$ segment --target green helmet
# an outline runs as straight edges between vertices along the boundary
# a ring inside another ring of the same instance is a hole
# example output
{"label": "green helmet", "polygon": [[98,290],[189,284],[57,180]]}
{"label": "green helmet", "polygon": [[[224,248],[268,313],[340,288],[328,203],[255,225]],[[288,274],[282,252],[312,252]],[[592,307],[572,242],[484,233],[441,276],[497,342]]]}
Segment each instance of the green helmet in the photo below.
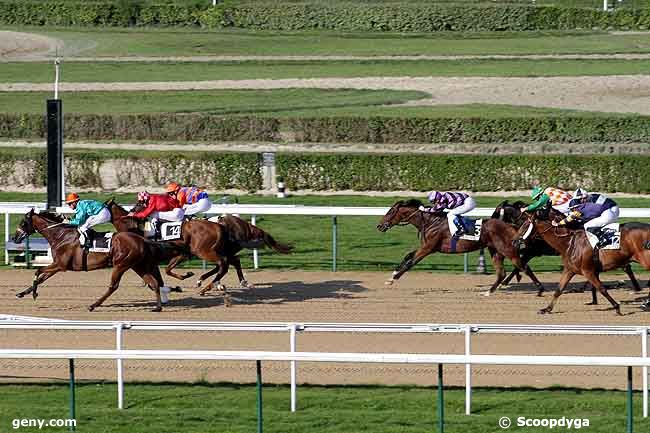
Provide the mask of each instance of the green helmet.
{"label": "green helmet", "polygon": [[531,198],[534,200],[538,199],[543,193],[545,189],[540,186],[535,186],[532,190],[531,194]]}

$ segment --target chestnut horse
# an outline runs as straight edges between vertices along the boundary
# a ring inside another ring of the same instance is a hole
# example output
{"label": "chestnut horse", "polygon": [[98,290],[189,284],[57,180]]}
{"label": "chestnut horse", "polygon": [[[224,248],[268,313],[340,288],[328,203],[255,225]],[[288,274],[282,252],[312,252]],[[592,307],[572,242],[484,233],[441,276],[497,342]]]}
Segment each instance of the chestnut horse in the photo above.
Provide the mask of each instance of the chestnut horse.
{"label": "chestnut horse", "polygon": [[13,237],[13,242],[20,243],[28,236],[36,232],[40,233],[48,242],[52,251],[53,263],[37,270],[31,287],[19,292],[16,296],[21,298],[30,293],[36,300],[38,286],[59,272],[72,271],[87,271],[106,268],[113,266],[110,284],[106,293],[87,308],[92,311],[99,306],[113,293],[117,290],[122,276],[128,269],[132,269],[155,291],[157,305],[153,311],[162,311],[160,288],[163,284],[158,266],[159,262],[182,253],[182,249],[148,241],[142,237],[132,233],[118,233],[113,236],[109,253],[89,252],[85,260],[83,256],[84,252],[79,242],[79,234],[76,227],[65,224],[62,217],[47,212],[35,213],[33,209],[27,213],[18,227]]}
{"label": "chestnut horse", "polygon": [[418,200],[413,199],[406,201],[399,201],[394,204],[378,224],[377,229],[384,232],[396,225],[412,225],[416,227],[421,241],[421,247],[407,254],[386,283],[391,284],[425,257],[432,253],[437,252],[449,254],[472,252],[487,246],[497,273],[497,279],[486,294],[493,293],[506,277],[503,263],[504,257],[509,258],[516,268],[522,270],[529,276],[536,286],[539,294],[543,291],[543,286],[526,263],[522,261],[513,243],[516,237],[517,231],[513,226],[498,219],[487,219],[483,221],[480,239],[475,241],[459,239],[454,251],[451,244],[452,238],[449,228],[446,213],[428,213],[417,210],[423,204]]}
{"label": "chestnut horse", "polygon": [[561,255],[564,267],[559,284],[549,305],[539,311],[540,314],[549,313],[553,310],[555,303],[575,274],[582,275],[609,301],[617,314],[621,315],[620,306],[609,294],[599,277],[599,273],[623,267],[631,262],[636,262],[640,264],[646,269],[650,270],[650,224],[638,223],[634,222],[621,224],[620,250],[598,250],[598,261],[594,260],[594,253],[585,233],[584,229],[572,229],[564,227],[554,227],[551,223],[552,218],[563,218],[561,214],[554,211],[550,215],[550,220],[546,218],[545,212],[538,212],[531,214],[526,214],[526,221],[520,228],[519,235],[536,233]]}
{"label": "chestnut horse", "polygon": [[[518,201],[510,203],[507,199],[497,206],[491,218],[497,218],[502,220],[507,223],[512,224],[515,228],[519,229],[526,220],[525,215],[521,212],[521,208],[526,206],[526,202]],[[559,256],[559,253],[544,241],[537,236],[532,236],[524,243],[525,247],[520,249],[520,256],[525,263],[536,257],[545,256]],[[639,292],[642,290],[632,270],[631,264],[626,264],[623,269],[632,283],[635,292]],[[508,284],[515,275],[519,282],[520,278],[518,269],[514,269],[510,275],[503,281],[504,285]],[[594,286],[590,286],[592,292],[593,304],[597,304]],[[650,287],[650,280],[648,284]]]}

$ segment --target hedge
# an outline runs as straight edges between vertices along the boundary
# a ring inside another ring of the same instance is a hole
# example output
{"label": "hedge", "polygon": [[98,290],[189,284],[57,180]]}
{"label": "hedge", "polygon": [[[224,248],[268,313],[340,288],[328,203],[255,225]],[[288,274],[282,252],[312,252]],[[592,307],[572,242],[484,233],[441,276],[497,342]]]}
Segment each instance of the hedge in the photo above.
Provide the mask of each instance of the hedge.
{"label": "hedge", "polygon": [[[193,183],[212,190],[235,189],[254,191],[261,189],[262,184],[260,155],[253,153],[225,153],[193,151],[189,152],[157,151],[91,150],[72,149],[65,151],[66,184],[76,187],[98,189],[104,189],[102,177],[108,174],[118,182],[117,188],[161,186],[172,179],[182,183]],[[44,187],[47,181],[46,168],[46,149],[0,148],[0,183],[4,185]]]}
{"label": "hedge", "polygon": [[441,31],[503,31],[597,29],[646,29],[650,27],[650,9],[618,9],[612,12],[581,8],[569,8],[556,6],[498,5],[405,3],[375,4],[311,2],[301,3],[268,2],[248,3],[224,2],[213,8],[208,0],[190,4],[158,3],[154,2],[140,3],[125,0],[114,2],[24,1],[0,1],[0,24],[9,25],[146,26],[200,26],[208,28],[236,27],[257,30],[327,30],[350,31],[428,32]]}
{"label": "hedge", "polygon": [[[284,137],[297,142],[340,143],[350,142],[365,143],[495,143],[508,142],[597,143],[650,142],[650,117],[643,116],[543,117],[486,119],[482,118],[455,118],[445,119],[373,117],[290,118],[286,119],[243,117],[223,117],[199,114],[87,115],[66,114],[64,118],[65,137],[70,140],[151,140],[174,141],[255,141],[278,142]],[[0,137],[14,139],[45,138],[45,115],[0,113]]]}
{"label": "hedge", "polygon": [[650,156],[633,155],[621,156],[588,156],[566,155],[543,156],[531,155],[482,155],[344,154],[281,154],[276,156],[278,176],[282,176],[289,190],[317,190],[392,191],[410,190],[425,191],[430,189],[484,191],[507,191],[528,189],[535,179],[540,179],[550,185],[559,185],[571,188],[578,184],[590,190],[609,192],[650,193]]}

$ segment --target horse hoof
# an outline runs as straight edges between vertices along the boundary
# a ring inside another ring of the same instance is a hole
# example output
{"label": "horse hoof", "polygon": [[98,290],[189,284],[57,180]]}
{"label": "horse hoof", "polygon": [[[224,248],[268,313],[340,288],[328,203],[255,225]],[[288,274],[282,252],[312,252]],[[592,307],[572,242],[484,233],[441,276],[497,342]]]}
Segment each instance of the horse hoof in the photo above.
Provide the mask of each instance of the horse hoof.
{"label": "horse hoof", "polygon": [[202,284],[202,280],[198,280],[196,283],[196,287],[199,288],[197,287],[201,287]]}
{"label": "horse hoof", "polygon": [[485,291],[481,292],[481,295],[487,297],[489,297],[491,295],[491,291],[487,290],[489,291]]}
{"label": "horse hoof", "polygon": [[395,280],[394,279],[390,279],[386,281],[385,282],[384,284],[388,286],[393,285],[393,284]]}
{"label": "horse hoof", "polygon": [[38,296],[38,293],[36,291],[32,292],[33,301],[34,300],[36,300]]}
{"label": "horse hoof", "polygon": [[620,306],[616,306],[618,307],[615,307],[615,311],[618,316],[623,316],[623,315],[620,309]]}
{"label": "horse hoof", "polygon": [[218,284],[217,286],[217,290],[225,292],[227,288],[226,287],[226,286],[222,284]]}
{"label": "horse hoof", "polygon": [[181,287],[179,286],[174,286],[176,287],[171,287],[170,290],[171,292],[182,293],[183,291]]}
{"label": "horse hoof", "polygon": [[87,308],[89,309],[87,310],[91,312],[95,310],[95,306],[91,305]]}
{"label": "horse hoof", "polygon": [[550,313],[550,310],[547,308],[543,308],[545,309],[540,309],[538,312],[538,314],[546,314]]}
{"label": "horse hoof", "polygon": [[240,286],[243,288],[252,289],[250,290],[255,289],[255,286],[247,281],[246,280],[242,280],[240,283]]}
{"label": "horse hoof", "polygon": [[592,301],[592,302],[585,303],[585,305],[589,306],[590,305],[598,305],[598,302],[596,302]]}
{"label": "horse hoof", "polygon": [[16,297],[19,298],[19,299],[24,297],[25,295],[23,293],[20,293],[16,294]]}
{"label": "horse hoof", "polygon": [[650,311],[650,301],[647,301],[641,305],[640,308],[645,311]]}
{"label": "horse hoof", "polygon": [[162,311],[162,307],[156,307],[151,310],[153,312],[160,312]]}
{"label": "horse hoof", "polygon": [[224,303],[225,307],[232,307],[232,301],[230,297],[231,296],[224,296]]}
{"label": "horse hoof", "polygon": [[187,272],[186,274],[186,278],[189,278],[195,275],[194,273],[190,271],[191,272]]}

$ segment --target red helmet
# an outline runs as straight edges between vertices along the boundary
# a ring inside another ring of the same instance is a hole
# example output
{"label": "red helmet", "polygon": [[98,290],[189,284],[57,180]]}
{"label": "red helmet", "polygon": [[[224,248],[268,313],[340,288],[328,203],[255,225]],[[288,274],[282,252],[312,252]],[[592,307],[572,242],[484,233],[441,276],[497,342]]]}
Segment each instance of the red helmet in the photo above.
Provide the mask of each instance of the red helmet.
{"label": "red helmet", "polygon": [[150,196],[150,195],[147,191],[143,191],[138,193],[137,198],[138,202],[142,202],[145,203],[149,200]]}
{"label": "red helmet", "polygon": [[80,200],[80,198],[78,194],[76,193],[71,193],[66,196],[66,204],[70,204]]}

